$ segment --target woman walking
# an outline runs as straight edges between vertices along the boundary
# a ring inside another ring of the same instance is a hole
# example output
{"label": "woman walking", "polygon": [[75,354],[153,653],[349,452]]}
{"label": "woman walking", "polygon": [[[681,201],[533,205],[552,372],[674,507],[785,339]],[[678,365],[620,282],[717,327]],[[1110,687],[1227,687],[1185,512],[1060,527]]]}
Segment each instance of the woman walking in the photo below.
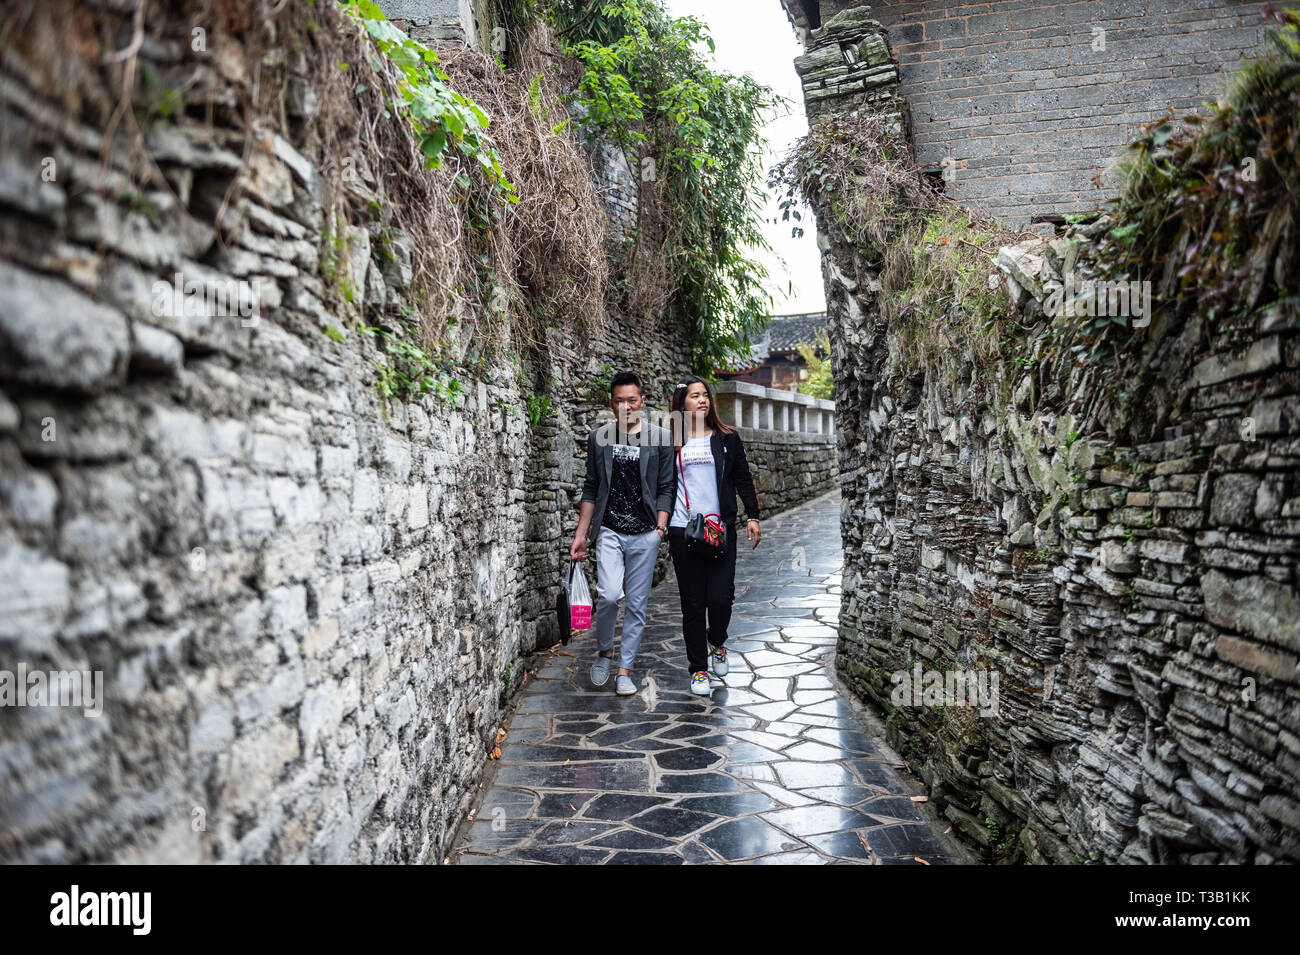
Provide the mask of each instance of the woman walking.
{"label": "woman walking", "polygon": [[[741,438],[736,430],[723,424],[717,414],[711,390],[705,380],[692,375],[677,385],[671,404],[674,438],[677,447],[675,504],[668,531],[669,548],[680,593],[691,693],[707,696],[711,691],[708,667],[711,661],[715,676],[724,676],[728,671],[726,642],[733,601],[736,557],[736,497],[739,493],[747,514],[747,537],[756,548],[761,538],[759,506]],[[726,541],[723,556],[716,558],[688,547],[685,533],[693,515],[710,516],[725,529]]]}

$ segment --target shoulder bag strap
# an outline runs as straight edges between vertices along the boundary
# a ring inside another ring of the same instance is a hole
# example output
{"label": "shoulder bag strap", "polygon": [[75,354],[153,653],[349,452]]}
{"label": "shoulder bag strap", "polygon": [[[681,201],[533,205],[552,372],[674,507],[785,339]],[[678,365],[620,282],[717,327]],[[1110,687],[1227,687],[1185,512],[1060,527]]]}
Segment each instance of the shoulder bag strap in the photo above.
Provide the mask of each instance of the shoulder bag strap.
{"label": "shoulder bag strap", "polygon": [[682,477],[682,486],[687,512],[687,518],[689,522],[691,507],[690,509],[689,497],[682,459],[682,452],[680,446],[677,450],[677,458]]}

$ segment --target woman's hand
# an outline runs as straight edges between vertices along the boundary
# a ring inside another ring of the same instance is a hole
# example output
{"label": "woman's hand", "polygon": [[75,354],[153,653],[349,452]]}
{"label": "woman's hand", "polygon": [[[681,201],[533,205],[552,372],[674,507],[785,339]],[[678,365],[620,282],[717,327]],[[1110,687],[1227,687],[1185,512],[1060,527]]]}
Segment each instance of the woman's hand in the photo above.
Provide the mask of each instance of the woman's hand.
{"label": "woman's hand", "polygon": [[757,547],[761,537],[761,530],[759,522],[754,520],[747,521],[747,536],[752,542],[752,549]]}

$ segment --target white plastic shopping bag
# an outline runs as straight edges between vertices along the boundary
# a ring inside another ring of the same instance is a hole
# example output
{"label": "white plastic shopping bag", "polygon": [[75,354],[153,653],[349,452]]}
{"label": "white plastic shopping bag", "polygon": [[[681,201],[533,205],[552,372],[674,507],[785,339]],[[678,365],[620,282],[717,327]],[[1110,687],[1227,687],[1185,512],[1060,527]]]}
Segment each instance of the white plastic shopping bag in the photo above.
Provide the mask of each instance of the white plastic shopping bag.
{"label": "white plastic shopping bag", "polygon": [[578,631],[586,630],[591,627],[592,611],[592,602],[590,592],[579,562],[574,562],[572,567],[569,593],[571,628]]}

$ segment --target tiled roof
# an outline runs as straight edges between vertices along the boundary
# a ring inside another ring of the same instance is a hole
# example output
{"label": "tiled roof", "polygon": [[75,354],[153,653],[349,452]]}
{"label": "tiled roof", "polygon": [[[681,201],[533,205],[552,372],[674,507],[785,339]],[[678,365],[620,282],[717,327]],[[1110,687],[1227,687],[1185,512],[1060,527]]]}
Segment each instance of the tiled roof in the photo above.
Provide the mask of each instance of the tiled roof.
{"label": "tiled roof", "polygon": [[793,352],[799,343],[813,344],[821,331],[826,328],[826,313],[824,312],[806,313],[782,316],[774,316],[768,330],[770,335],[769,352]]}
{"label": "tiled roof", "polygon": [[751,339],[751,346],[748,353],[733,353],[719,370],[731,373],[741,373],[761,366],[773,352],[786,353],[795,351],[795,346],[801,343],[814,343],[820,331],[826,327],[826,312],[819,312],[777,316],[773,316],[765,330]]}

